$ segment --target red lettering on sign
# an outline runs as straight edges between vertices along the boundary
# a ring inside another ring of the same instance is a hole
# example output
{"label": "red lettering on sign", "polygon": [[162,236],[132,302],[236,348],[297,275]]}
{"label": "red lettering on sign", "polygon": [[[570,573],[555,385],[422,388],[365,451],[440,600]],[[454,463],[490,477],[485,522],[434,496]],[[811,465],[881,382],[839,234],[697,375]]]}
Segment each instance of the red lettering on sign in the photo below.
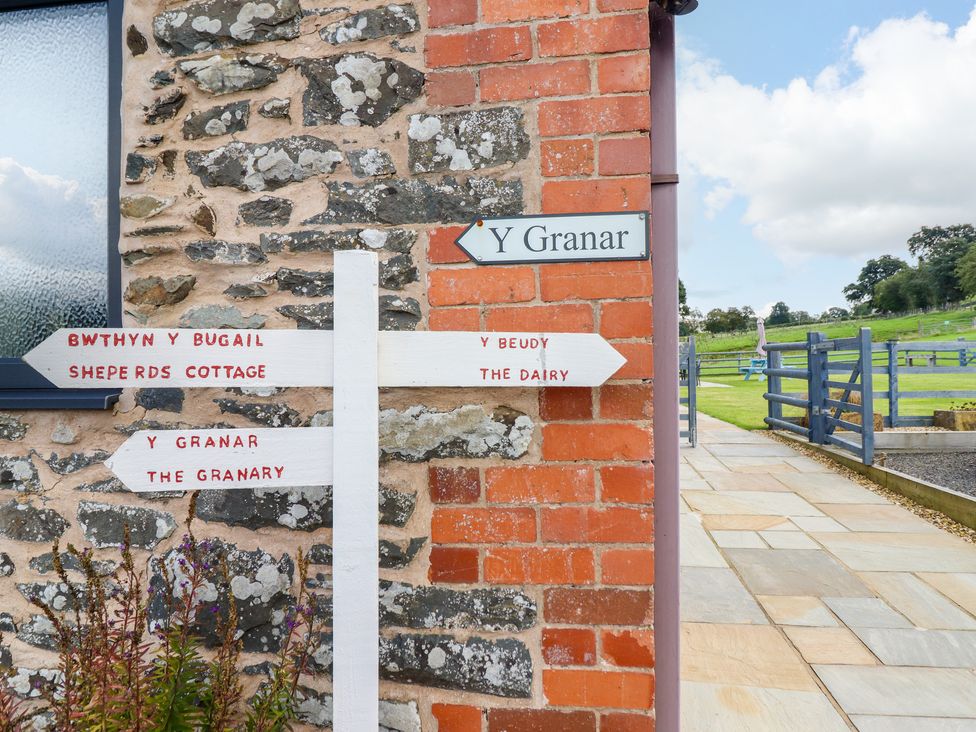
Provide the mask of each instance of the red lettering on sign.
{"label": "red lettering on sign", "polygon": [[214,379],[224,377],[231,379],[266,379],[266,364],[244,366],[215,364],[216,365],[207,365],[201,364],[188,366],[185,371],[186,377],[190,379]]}
{"label": "red lettering on sign", "polygon": [[553,383],[564,382],[567,380],[569,372],[567,369],[523,369],[520,370],[520,380],[524,382],[530,381],[533,382],[542,382]]}
{"label": "red lettering on sign", "polygon": [[541,348],[546,348],[548,343],[549,337],[498,337],[498,349],[504,349],[527,350],[538,350]]}
{"label": "red lettering on sign", "polygon": [[146,471],[150,483],[156,483],[160,484],[169,483],[183,483],[184,479],[184,471],[180,470],[174,471]]}
{"label": "red lettering on sign", "polygon": [[198,470],[196,475],[198,482],[227,483],[235,483],[259,480],[271,480],[275,478],[281,478],[286,466],[251,466],[232,469],[222,468],[203,468]]}
{"label": "red lettering on sign", "polygon": [[239,334],[195,332],[193,335],[193,345],[197,347],[204,346],[237,347],[263,347],[263,343],[259,334]]}

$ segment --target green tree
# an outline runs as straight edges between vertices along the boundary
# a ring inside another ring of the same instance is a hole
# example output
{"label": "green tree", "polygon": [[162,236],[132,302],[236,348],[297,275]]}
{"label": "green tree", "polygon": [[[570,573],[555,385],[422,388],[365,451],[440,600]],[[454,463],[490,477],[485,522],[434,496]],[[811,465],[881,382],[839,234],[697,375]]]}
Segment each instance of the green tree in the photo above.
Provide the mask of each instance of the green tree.
{"label": "green tree", "polygon": [[909,238],[908,247],[911,254],[920,258],[927,258],[939,250],[947,243],[955,239],[962,239],[970,243],[976,242],[976,228],[970,224],[960,224],[943,227],[939,226],[933,227],[923,227]]}
{"label": "green tree", "polygon": [[885,313],[903,312],[909,310],[929,307],[936,303],[936,288],[932,275],[924,268],[908,268],[898,272],[877,285],[872,298],[877,309]]}
{"label": "green tree", "polygon": [[970,297],[976,297],[976,244],[969,246],[969,249],[959,260],[956,267],[956,275],[959,281],[960,287],[965,296]]}
{"label": "green tree", "polygon": [[819,321],[823,322],[843,320],[850,317],[850,312],[844,308],[838,307],[830,307],[823,312],[819,317]]}
{"label": "green tree", "polygon": [[802,310],[797,310],[792,313],[792,322],[801,325],[816,322],[816,320],[809,312]]}
{"label": "green tree", "polygon": [[783,325],[793,322],[793,316],[789,308],[785,302],[780,301],[773,305],[769,315],[766,319],[766,324],[770,326]]}
{"label": "green tree", "polygon": [[750,306],[739,308],[731,307],[724,310],[716,308],[708,312],[705,317],[704,328],[709,333],[720,333],[746,330],[755,326],[755,313]]}
{"label": "green tree", "polygon": [[959,302],[963,297],[963,291],[957,271],[958,264],[971,248],[972,242],[960,237],[946,240],[940,243],[939,247],[922,259],[920,266],[928,271],[931,276],[935,289],[935,303]]}
{"label": "green tree", "polygon": [[870,259],[863,267],[858,277],[857,281],[846,286],[843,291],[846,299],[853,304],[866,302],[874,307],[873,296],[877,285],[898,272],[908,268],[908,264],[900,258],[889,255],[883,255],[876,259]]}

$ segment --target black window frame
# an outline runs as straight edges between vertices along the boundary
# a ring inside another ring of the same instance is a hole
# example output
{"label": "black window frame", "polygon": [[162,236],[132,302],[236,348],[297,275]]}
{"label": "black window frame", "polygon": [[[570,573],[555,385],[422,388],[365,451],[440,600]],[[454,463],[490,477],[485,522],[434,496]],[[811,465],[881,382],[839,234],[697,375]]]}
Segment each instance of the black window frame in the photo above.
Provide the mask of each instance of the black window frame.
{"label": "black window frame", "polygon": [[[108,77],[107,172],[107,227],[108,327],[122,327],[121,274],[121,260],[118,249],[120,230],[119,205],[121,178],[122,19],[123,0],[0,0],[0,18],[5,12],[43,7],[64,6],[105,2],[107,11],[108,35]],[[120,389],[59,389],[20,359],[0,358],[0,409],[108,409],[118,401]]]}

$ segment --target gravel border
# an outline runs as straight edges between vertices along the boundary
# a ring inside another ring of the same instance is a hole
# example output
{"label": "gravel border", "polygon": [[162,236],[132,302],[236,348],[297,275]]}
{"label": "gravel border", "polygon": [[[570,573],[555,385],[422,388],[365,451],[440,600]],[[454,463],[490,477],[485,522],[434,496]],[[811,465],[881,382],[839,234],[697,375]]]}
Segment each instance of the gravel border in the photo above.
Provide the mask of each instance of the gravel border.
{"label": "gravel border", "polygon": [[933,453],[929,452],[905,452],[900,451],[884,453],[880,457],[880,464],[888,468],[934,484],[976,497],[976,452]]}

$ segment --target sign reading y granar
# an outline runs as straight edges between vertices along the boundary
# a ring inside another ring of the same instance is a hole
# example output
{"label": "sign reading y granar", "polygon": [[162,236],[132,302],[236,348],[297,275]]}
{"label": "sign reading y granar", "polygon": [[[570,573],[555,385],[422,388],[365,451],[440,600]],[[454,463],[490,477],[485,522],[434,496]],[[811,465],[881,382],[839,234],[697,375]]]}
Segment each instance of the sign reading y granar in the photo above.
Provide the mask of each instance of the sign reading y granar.
{"label": "sign reading y granar", "polygon": [[618,212],[608,213],[521,216],[477,219],[457,238],[456,243],[474,262],[481,265],[498,264],[643,260],[649,258],[649,214],[645,212]]}

